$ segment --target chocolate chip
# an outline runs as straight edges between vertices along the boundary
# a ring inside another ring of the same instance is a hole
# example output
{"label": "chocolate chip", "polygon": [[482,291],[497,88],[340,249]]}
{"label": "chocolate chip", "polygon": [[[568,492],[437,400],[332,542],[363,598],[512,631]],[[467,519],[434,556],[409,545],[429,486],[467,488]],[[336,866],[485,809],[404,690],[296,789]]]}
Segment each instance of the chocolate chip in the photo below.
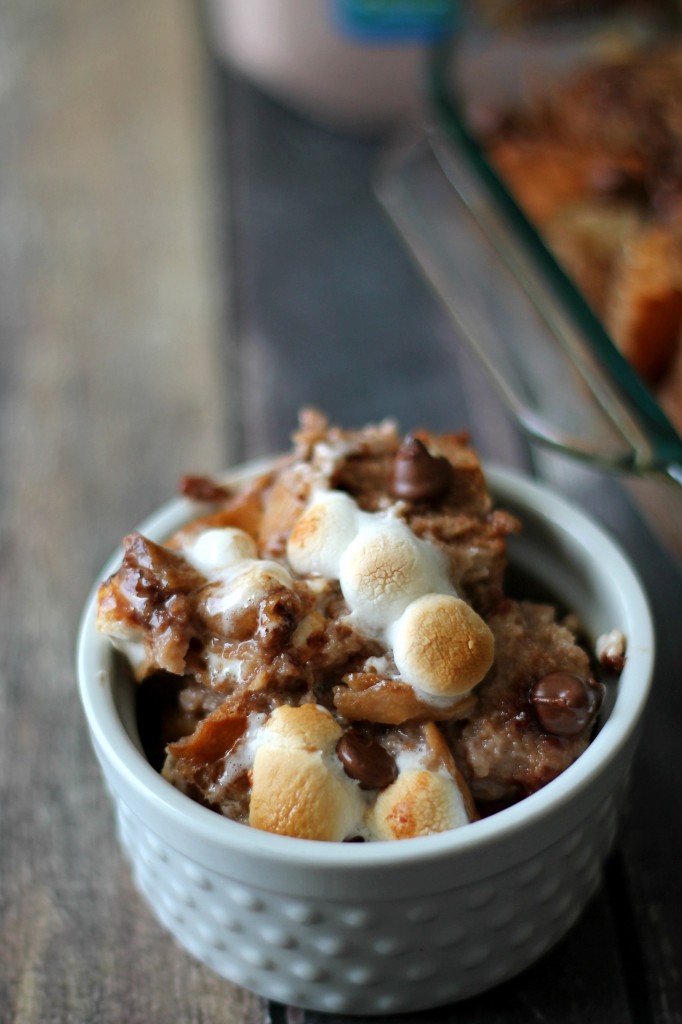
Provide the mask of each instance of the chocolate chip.
{"label": "chocolate chip", "polygon": [[402,444],[395,457],[390,483],[390,490],[394,497],[411,501],[432,501],[440,497],[449,487],[453,478],[453,468],[445,457],[431,455],[425,445],[415,437],[409,435]]}
{"label": "chocolate chip", "polygon": [[361,789],[383,789],[396,779],[398,772],[395,760],[377,740],[354,727],[350,727],[337,743],[336,752],[346,773],[349,777],[359,782]]}
{"label": "chocolate chip", "polygon": [[564,671],[556,671],[545,676],[535,683],[530,692],[530,699],[539,723],[543,730],[556,736],[573,736],[581,733],[594,717],[601,702],[601,690],[583,677]]}

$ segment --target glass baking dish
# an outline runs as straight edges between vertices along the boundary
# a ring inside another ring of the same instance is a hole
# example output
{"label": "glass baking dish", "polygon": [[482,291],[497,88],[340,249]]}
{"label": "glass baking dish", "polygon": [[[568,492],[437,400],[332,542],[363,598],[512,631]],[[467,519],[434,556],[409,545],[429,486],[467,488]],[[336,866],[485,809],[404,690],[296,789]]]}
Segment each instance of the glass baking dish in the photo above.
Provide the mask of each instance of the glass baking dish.
{"label": "glass baking dish", "polygon": [[[433,53],[429,70],[430,114],[423,136],[390,149],[378,175],[378,195],[426,276],[446,306],[458,330],[488,370],[521,426],[533,441],[599,466],[624,472],[637,491],[638,500],[668,543],[682,558],[682,440],[649,388],[614,344],[601,320],[496,172],[472,124],[469,90],[473,87],[485,110],[496,90],[508,97],[514,90],[519,68],[528,69],[527,37],[512,55],[517,65],[510,72],[497,41],[483,60],[481,39],[464,36]],[[553,73],[564,72],[586,56],[595,38],[595,26],[582,24],[561,37],[560,51],[552,49],[551,34],[543,27],[539,64]],[[629,20],[622,30],[643,41],[661,26]]]}

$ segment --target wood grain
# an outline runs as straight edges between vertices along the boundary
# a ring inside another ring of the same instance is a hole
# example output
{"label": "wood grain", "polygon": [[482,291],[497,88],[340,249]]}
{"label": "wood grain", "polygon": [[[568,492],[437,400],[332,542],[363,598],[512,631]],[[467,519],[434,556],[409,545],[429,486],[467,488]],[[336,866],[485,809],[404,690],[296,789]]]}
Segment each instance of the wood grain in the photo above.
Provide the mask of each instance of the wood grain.
{"label": "wood grain", "polygon": [[[301,404],[318,404],[348,426],[386,415],[436,429],[469,428],[483,455],[521,466],[530,465],[527,448],[417,274],[373,198],[372,181],[378,143],[338,136],[296,118],[211,63],[195,9],[178,1],[6,0],[0,26],[0,632],[0,1020],[32,1024],[96,1021],[111,1024],[181,1020],[190,1024],[317,1024],[327,1017],[271,1005],[213,975],[176,947],[139,900],[116,844],[110,809],[86,735],[71,667],[78,617],[90,584],[121,535],[169,495],[181,474],[215,469],[284,446]],[[660,639],[655,695],[634,774],[621,841],[598,896],[571,934],[536,967],[486,997],[413,1018],[433,1024],[517,1022],[677,1024],[682,1020],[679,786],[681,577],[614,479],[539,461],[541,471],[611,528],[633,558],[650,592]]]}
{"label": "wood grain", "polygon": [[212,242],[203,43],[192,7],[175,0],[57,1],[49,4],[15,0],[3,6],[0,117],[0,367],[2,371],[0,622],[3,644],[0,726],[1,832],[0,1019],[25,1024],[54,1022],[261,1021],[267,1011],[261,1001],[215,976],[180,951],[143,906],[116,845],[111,811],[86,737],[73,675],[73,648],[79,611],[106,555],[130,527],[172,492],[178,477],[187,470],[217,469],[232,457],[223,428],[229,413],[229,388],[223,378],[222,294]]}

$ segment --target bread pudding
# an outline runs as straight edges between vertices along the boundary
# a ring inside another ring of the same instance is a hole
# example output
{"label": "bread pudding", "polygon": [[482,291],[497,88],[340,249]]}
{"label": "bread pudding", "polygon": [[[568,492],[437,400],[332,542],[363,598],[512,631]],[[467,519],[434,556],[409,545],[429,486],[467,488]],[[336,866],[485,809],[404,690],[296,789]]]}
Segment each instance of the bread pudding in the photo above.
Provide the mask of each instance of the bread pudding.
{"label": "bread pudding", "polygon": [[489,128],[483,140],[490,161],[518,203],[598,315],[618,347],[653,390],[675,427],[682,430],[682,46],[675,42],[600,58],[539,90],[536,84],[523,108],[499,109],[487,121]]}
{"label": "bread pudding", "polygon": [[126,656],[138,685],[140,722],[149,758],[173,786],[208,808],[251,827],[298,838],[352,842],[404,839],[459,827],[521,799],[548,784],[576,760],[590,742],[604,694],[603,676],[622,667],[625,641],[615,629],[595,653],[580,641],[574,617],[507,588],[507,539],[523,528],[515,515],[495,506],[479,461],[465,434],[437,436],[421,430],[402,437],[392,421],[345,431],[311,410],[304,412],[291,452],[239,490],[199,477],[185,480],[182,490],[197,502],[197,516],[161,545],[135,532],[125,539],[121,566],[99,587],[98,626]]}

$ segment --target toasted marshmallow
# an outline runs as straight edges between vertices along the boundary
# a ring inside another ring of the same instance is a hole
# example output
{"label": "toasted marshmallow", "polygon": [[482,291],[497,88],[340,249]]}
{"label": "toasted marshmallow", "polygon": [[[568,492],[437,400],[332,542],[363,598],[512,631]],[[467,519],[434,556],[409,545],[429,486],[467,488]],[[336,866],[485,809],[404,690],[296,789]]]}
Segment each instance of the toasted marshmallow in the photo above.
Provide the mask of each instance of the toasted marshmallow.
{"label": "toasted marshmallow", "polygon": [[412,838],[446,831],[468,823],[469,819],[461,792],[451,776],[422,769],[409,769],[402,772],[395,781],[378,795],[371,817],[371,826],[376,838],[383,840]]}
{"label": "toasted marshmallow", "polygon": [[465,693],[481,681],[491,666],[494,655],[494,638],[486,623],[464,600],[450,595],[429,593],[410,604],[391,630],[394,659],[401,676],[415,687],[434,697],[455,697]]}
{"label": "toasted marshmallow", "polygon": [[270,560],[251,560],[245,562],[229,580],[229,587],[238,594],[238,599],[245,604],[248,600],[260,599],[267,596],[274,591],[283,587],[289,589],[293,589],[293,579],[287,569],[280,563]]}
{"label": "toasted marshmallow", "polygon": [[321,493],[297,521],[289,537],[287,545],[287,555],[289,562],[295,571],[302,574],[318,574],[334,579],[338,578],[338,566],[341,555],[357,532],[359,509],[355,502],[348,494],[338,491],[330,491]]}
{"label": "toasted marshmallow", "polygon": [[207,587],[200,611],[202,618],[220,635],[228,637],[237,636],[246,629],[261,601],[282,588],[293,589],[293,579],[285,567],[275,561],[243,559],[239,561],[232,567],[232,571]]}
{"label": "toasted marshmallow", "polygon": [[293,837],[331,841],[341,841],[357,831],[364,815],[365,804],[357,786],[343,772],[335,752],[335,747],[343,732],[331,714],[317,705],[307,704],[297,708],[285,706],[276,708],[262,731],[253,764],[249,824],[262,830]]}
{"label": "toasted marshmallow", "polygon": [[242,559],[256,559],[258,555],[256,544],[251,536],[244,531],[236,528],[228,527],[204,530],[183,550],[184,557],[200,572],[207,576],[224,569]]}
{"label": "toasted marshmallow", "polygon": [[299,573],[318,573],[339,581],[354,627],[392,646],[395,664],[401,678],[434,702],[456,700],[482,680],[491,665],[494,653],[493,636],[481,618],[459,597],[450,578],[447,556],[437,545],[416,535],[404,521],[391,512],[369,513],[362,511],[351,497],[342,492],[331,491],[320,494],[295,525],[286,548],[290,564]]}
{"label": "toasted marshmallow", "polygon": [[266,744],[276,746],[282,749],[297,749],[311,753],[320,752],[325,755],[332,752],[343,733],[342,728],[330,713],[319,705],[305,704],[298,707],[284,705],[275,709],[268,721],[264,736]]}
{"label": "toasted marshmallow", "polygon": [[390,626],[414,599],[432,591],[452,593],[452,586],[448,580],[445,556],[436,546],[417,537],[401,519],[381,517],[363,525],[340,559],[339,578],[344,597],[358,622],[371,630],[381,630]]}

